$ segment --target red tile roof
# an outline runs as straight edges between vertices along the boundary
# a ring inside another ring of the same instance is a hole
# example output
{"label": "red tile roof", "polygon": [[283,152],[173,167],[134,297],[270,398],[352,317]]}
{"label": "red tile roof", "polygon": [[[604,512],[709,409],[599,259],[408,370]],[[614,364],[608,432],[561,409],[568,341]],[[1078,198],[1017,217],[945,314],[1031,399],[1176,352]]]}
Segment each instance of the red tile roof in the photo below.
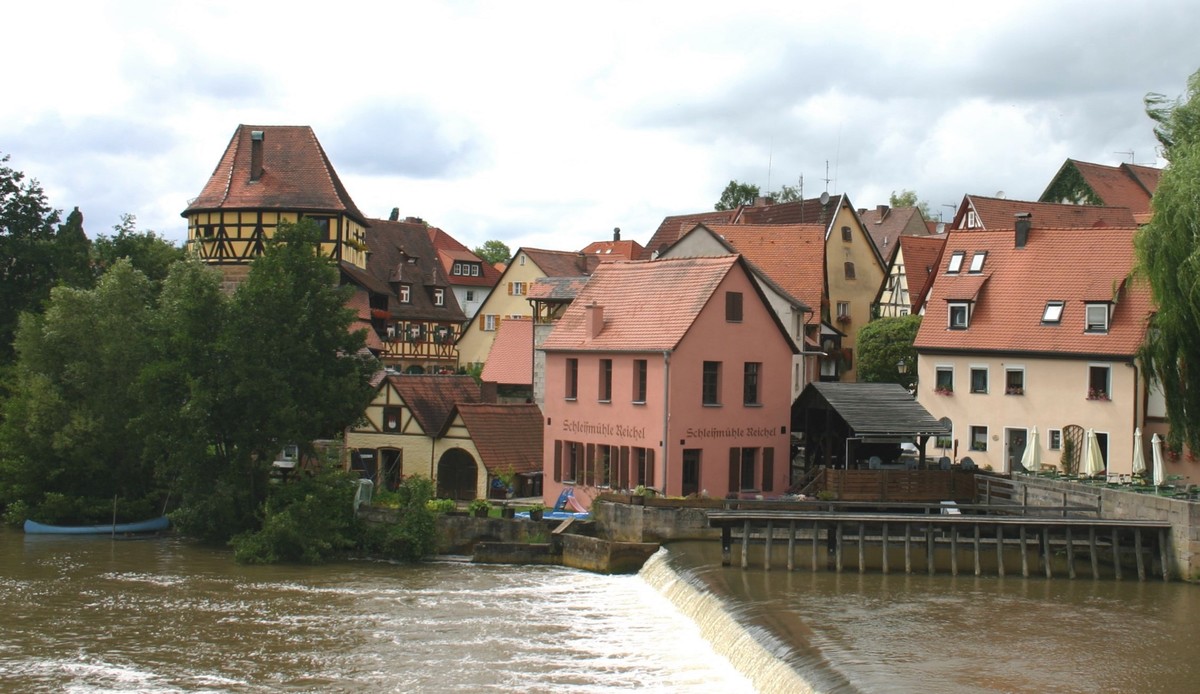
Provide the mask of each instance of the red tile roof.
{"label": "red tile roof", "polygon": [[1067,160],[1069,165],[1073,165],[1098,198],[1104,205],[1127,207],[1135,213],[1145,213],[1150,211],[1150,201],[1162,171],[1151,167],[1123,164],[1117,167],[1071,160]]}
{"label": "red tile roof", "polygon": [[533,323],[530,316],[506,318],[500,321],[491,349],[486,359],[481,376],[482,380],[505,385],[533,385]]}
{"label": "red tile roof", "polygon": [[632,260],[640,259],[645,249],[635,241],[627,240],[619,241],[599,241],[588,244],[581,252],[586,254],[599,256],[602,261],[615,259]]}
{"label": "red tile roof", "polygon": [[906,277],[911,305],[911,312],[918,313],[937,273],[946,239],[946,235],[935,235],[933,236],[904,236],[899,239],[899,246],[904,256]]}
{"label": "red tile roof", "polygon": [[[343,213],[365,225],[366,219],[353,202],[313,132],[309,126],[261,126],[239,125],[212,175],[198,197],[190,202],[183,216],[199,211],[225,209],[257,209]],[[257,180],[251,181],[252,132],[262,132],[262,174]]]}
{"label": "red tile roof", "polygon": [[1014,228],[1017,214],[1031,213],[1032,228],[1099,228],[1103,227],[1124,228],[1135,226],[1136,222],[1129,208],[1025,201],[970,195],[966,195],[953,224],[954,230],[964,230],[966,212],[971,208],[976,212],[984,228],[990,230],[1005,230]]}
{"label": "red tile roof", "polygon": [[551,302],[572,302],[586,284],[589,278],[585,276],[579,277],[547,277],[539,278],[530,285],[527,294],[528,300],[537,300]]}
{"label": "red tile roof", "polygon": [[[501,273],[496,267],[480,258],[473,252],[446,232],[433,226],[428,226],[427,231],[447,277],[452,284],[466,286],[495,287],[499,280]],[[454,261],[477,263],[481,265],[480,276],[452,275]]]}
{"label": "red tile roof", "polygon": [[516,473],[534,473],[543,470],[542,454],[544,430],[542,412],[536,404],[464,404],[458,405],[457,410],[467,428],[484,465],[490,473],[495,474],[510,471]]}
{"label": "red tile roof", "polygon": [[819,312],[825,290],[825,253],[824,248],[826,227],[815,224],[704,224],[703,227],[724,239],[734,252],[741,253],[751,265],[786,292],[812,310]]}
{"label": "red tile roof", "polygon": [[390,374],[386,380],[394,387],[410,410],[424,432],[429,436],[442,431],[455,406],[464,403],[477,403],[482,401],[481,388],[470,375]]}
{"label": "red tile roof", "polygon": [[[1148,287],[1142,281],[1126,281],[1134,262],[1133,242],[1134,228],[1104,229],[1033,229],[1024,248],[1017,250],[1012,230],[950,232],[915,345],[921,350],[1079,355],[1127,358],[1136,353],[1144,338],[1152,306]],[[1117,297],[1107,333],[1085,333],[1085,302],[1110,300]],[[975,296],[967,330],[948,330],[948,301]],[[1048,301],[1065,301],[1060,324],[1043,324],[1042,318]],[[945,262],[956,250],[965,253],[964,271],[954,275],[945,273]],[[982,273],[974,274],[965,271],[976,251],[987,251]]]}
{"label": "red tile roof", "polygon": [[644,249],[640,259],[647,260],[661,252],[674,243],[687,231],[692,229],[697,223],[731,223],[738,213],[738,209],[715,211],[670,216],[666,217],[655,232]]}
{"label": "red tile roof", "polygon": [[548,277],[571,277],[587,275],[600,263],[599,258],[578,252],[573,252],[526,248],[520,248],[514,258],[523,253]]}
{"label": "red tile roof", "polygon": [[[567,309],[543,344],[543,349],[574,351],[622,351],[655,352],[675,349],[724,279],[739,263],[748,274],[749,269],[737,255],[607,263],[600,265],[577,298]],[[603,327],[597,336],[589,336],[587,328],[587,307],[594,302],[603,310]]]}
{"label": "red tile roof", "polygon": [[832,195],[824,203],[818,198],[782,203],[742,207],[735,221],[744,224],[819,224],[827,228],[846,198],[842,195]]}
{"label": "red tile roof", "polygon": [[[383,220],[371,220],[371,225],[365,235],[370,254],[368,258],[368,271],[380,281],[388,285],[390,294],[389,307],[397,319],[462,322],[466,319],[451,289],[448,278],[437,259],[437,255],[423,222],[407,222]],[[409,304],[401,303],[390,290],[392,283],[411,284]],[[444,306],[436,306],[433,301],[431,289],[442,288]]]}
{"label": "red tile roof", "polygon": [[[907,230],[916,229],[918,234],[925,234],[929,232],[918,208],[911,207],[892,208],[884,205],[871,209],[859,210],[859,217],[881,256],[885,258],[889,257],[898,240]],[[915,234],[910,230],[910,236]]]}

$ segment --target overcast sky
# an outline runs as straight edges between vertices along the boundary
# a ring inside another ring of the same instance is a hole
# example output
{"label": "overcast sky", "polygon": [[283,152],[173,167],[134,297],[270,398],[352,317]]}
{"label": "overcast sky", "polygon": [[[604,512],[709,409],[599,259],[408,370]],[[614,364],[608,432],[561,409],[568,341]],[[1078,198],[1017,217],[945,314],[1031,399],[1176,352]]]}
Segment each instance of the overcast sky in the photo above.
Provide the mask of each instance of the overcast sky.
{"label": "overcast sky", "polygon": [[338,2],[43,2],[0,5],[0,30],[7,59],[0,110],[0,153],[12,155],[8,165],[38,180],[56,209],[82,208],[89,236],[110,232],[123,212],[176,242],[187,236],[181,212],[206,183],[238,124],[311,125],[358,207],[370,217],[420,216],[472,247],[494,238],[510,245],[574,251],[621,228],[623,238],[645,243],[665,215],[710,210],[731,178],[773,189],[803,180],[803,194],[846,193],[858,208],[886,203],[891,191],[910,188],[946,217],[966,193],[1035,200],[1065,159],[1162,165],[1142,101],[1148,91],[1178,96],[1200,64],[1200,14],[1194,2],[1162,0],[1139,2],[734,2]]}

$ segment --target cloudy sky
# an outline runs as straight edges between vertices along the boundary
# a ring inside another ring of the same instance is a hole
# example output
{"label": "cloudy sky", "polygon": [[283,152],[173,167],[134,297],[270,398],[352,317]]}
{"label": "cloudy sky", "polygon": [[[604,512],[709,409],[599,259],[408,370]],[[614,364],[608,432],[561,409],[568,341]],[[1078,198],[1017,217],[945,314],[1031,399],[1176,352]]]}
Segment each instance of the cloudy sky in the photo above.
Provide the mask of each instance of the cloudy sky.
{"label": "cloudy sky", "polygon": [[1125,161],[1162,166],[1141,100],[1148,91],[1177,96],[1200,65],[1200,11],[1190,2],[846,2],[356,2],[43,2],[3,4],[0,20],[8,62],[0,108],[0,154],[11,155],[8,165],[38,180],[56,209],[82,208],[88,234],[110,233],[122,213],[136,214],[139,226],[182,242],[187,227],[179,214],[202,189],[238,124],[310,124],[356,203],[369,216],[386,218],[392,208],[426,219],[472,247],[492,238],[517,246],[575,250],[620,228],[623,237],[645,243],[665,215],[709,210],[731,178],[771,188],[803,182],[803,194],[846,193],[858,208],[881,204],[894,190],[911,189],[946,217],[966,193],[1035,200],[1067,157],[1112,165]]}

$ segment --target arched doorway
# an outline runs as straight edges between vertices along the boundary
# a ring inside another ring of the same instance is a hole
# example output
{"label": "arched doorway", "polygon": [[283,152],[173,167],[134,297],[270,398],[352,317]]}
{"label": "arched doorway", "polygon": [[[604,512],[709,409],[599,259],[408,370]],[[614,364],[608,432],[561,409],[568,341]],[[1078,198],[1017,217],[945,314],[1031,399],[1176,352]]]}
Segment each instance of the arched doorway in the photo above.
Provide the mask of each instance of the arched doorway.
{"label": "arched doorway", "polygon": [[476,498],[477,492],[478,465],[471,455],[464,450],[455,448],[446,452],[440,458],[437,468],[437,497],[442,498],[448,498],[458,500],[470,500]]}

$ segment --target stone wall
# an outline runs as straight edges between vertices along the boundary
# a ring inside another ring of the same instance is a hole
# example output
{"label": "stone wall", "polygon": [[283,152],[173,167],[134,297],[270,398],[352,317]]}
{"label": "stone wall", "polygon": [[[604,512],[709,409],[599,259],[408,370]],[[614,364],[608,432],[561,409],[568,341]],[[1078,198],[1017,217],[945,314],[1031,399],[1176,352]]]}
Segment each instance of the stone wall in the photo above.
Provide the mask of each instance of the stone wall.
{"label": "stone wall", "polygon": [[709,527],[706,505],[719,509],[723,502],[717,501],[698,507],[702,500],[677,501],[646,499],[643,505],[616,503],[600,498],[591,507],[592,518],[596,521],[599,536],[620,542],[648,542],[659,543],[675,540],[720,539],[720,529]]}
{"label": "stone wall", "polygon": [[1172,576],[1187,581],[1200,583],[1200,503],[1183,499],[1176,499],[1122,489],[1097,486],[1070,481],[1016,475],[1011,481],[1017,492],[1016,502],[1025,502],[1031,505],[1049,505],[1058,506],[1067,505],[1099,506],[1101,516],[1107,519],[1118,519],[1167,521],[1171,523],[1170,550],[1172,561]]}

